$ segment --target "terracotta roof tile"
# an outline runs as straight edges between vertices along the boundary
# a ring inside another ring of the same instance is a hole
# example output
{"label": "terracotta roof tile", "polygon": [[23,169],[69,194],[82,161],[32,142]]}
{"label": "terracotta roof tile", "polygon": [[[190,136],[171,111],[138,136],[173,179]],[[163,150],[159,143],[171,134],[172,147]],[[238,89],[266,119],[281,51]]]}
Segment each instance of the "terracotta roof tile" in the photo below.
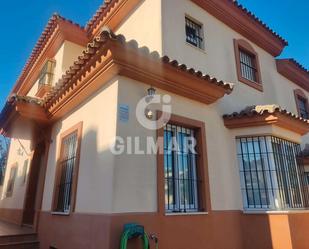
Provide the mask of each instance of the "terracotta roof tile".
{"label": "terracotta roof tile", "polygon": [[251,18],[251,19],[255,21],[260,25],[262,26],[272,34],[276,36],[277,38],[281,40],[281,41],[284,45],[288,45],[288,44],[287,40],[286,40],[276,32],[272,29],[259,18],[252,12],[245,7],[236,0],[227,0],[227,1],[231,2],[238,8]]}
{"label": "terracotta roof tile", "polygon": [[23,81],[26,78],[27,74],[31,68],[35,63],[37,59],[41,53],[57,26],[59,22],[60,21],[64,21],[69,23],[77,27],[82,30],[84,30],[84,28],[78,24],[75,23],[63,17],[56,13],[52,15],[52,16],[49,20],[37,42],[31,53],[31,54],[26,63],[18,79],[17,80],[13,89],[13,93],[16,89]]}
{"label": "terracotta roof tile", "polygon": [[12,104],[13,104],[17,102],[23,102],[30,103],[38,105],[43,106],[43,100],[38,98],[27,96],[23,96],[14,94],[12,95],[8,98],[7,103]]}
{"label": "terracotta roof tile", "polygon": [[231,114],[225,115],[222,117],[225,119],[231,119],[249,117],[253,117],[258,115],[263,116],[261,115],[274,114],[279,113],[290,117],[303,122],[309,124],[309,121],[303,118],[284,109],[277,105],[271,104],[273,105],[255,105],[246,107],[245,109],[239,112],[235,112]]}
{"label": "terracotta roof tile", "polygon": [[100,6],[96,12],[88,22],[85,28],[88,31],[86,32],[91,32],[91,30],[95,28],[98,23],[102,20],[110,8],[114,6],[116,3],[120,1],[121,0],[105,0]]}
{"label": "terracotta roof tile", "polygon": [[[86,26],[86,30],[89,32],[96,27],[99,22],[104,18],[109,9],[113,7],[117,2],[122,1],[120,0],[105,0],[102,5],[101,5],[93,16],[88,22]],[[256,22],[268,31],[273,35],[277,37],[284,45],[288,45],[288,42],[277,33],[268,26],[260,19],[236,0],[225,0],[232,3],[240,10],[247,15],[254,21]]]}
{"label": "terracotta roof tile", "polygon": [[309,76],[309,69],[307,69],[302,65],[294,59],[292,58],[288,59],[286,59],[292,63],[302,71],[308,74],[308,78]]}
{"label": "terracotta roof tile", "polygon": [[131,40],[127,42],[125,37],[122,35],[115,35],[112,31],[104,30],[98,36],[94,38],[92,42],[88,43],[87,48],[84,50],[82,55],[78,57],[78,60],[71,66],[57,83],[53,90],[45,97],[44,101],[46,106],[48,107],[61,95],[61,91],[65,91],[71,85],[79,71],[89,63],[93,63],[91,59],[101,47],[102,47],[110,40],[131,48],[137,49],[138,50],[145,55],[149,56],[156,60],[160,60],[164,63],[169,65],[179,70],[193,75],[198,78],[202,79],[213,84],[224,88],[228,94],[232,92],[234,84],[222,81],[196,70],[192,68],[188,68],[185,64],[179,64],[176,60],[172,60],[167,56],[160,57],[160,55],[156,52],[150,52],[147,47],[139,47],[137,41]]}

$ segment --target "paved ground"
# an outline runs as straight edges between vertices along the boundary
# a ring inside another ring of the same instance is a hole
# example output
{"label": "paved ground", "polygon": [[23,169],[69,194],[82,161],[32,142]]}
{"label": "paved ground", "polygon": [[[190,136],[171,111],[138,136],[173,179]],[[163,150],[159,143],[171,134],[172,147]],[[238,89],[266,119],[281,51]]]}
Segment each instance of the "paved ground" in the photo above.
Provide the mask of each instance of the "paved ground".
{"label": "paved ground", "polygon": [[1,221],[0,222],[0,236],[15,235],[26,234],[30,234],[35,232],[30,228],[24,227],[23,227],[16,225]]}

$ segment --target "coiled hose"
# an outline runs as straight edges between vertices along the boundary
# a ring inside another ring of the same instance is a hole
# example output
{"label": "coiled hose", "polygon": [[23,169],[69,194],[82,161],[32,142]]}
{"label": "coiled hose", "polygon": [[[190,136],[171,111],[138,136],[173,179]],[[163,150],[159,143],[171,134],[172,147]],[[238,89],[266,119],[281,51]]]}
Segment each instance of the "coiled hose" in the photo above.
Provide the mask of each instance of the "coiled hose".
{"label": "coiled hose", "polygon": [[[133,223],[129,223],[131,224],[127,224],[124,226],[124,230],[121,237],[120,245],[120,249],[127,249],[127,244],[130,239],[140,237],[142,240],[143,245],[143,249],[149,249],[150,247],[149,238],[147,234],[144,230],[144,227],[140,225]],[[153,235],[152,235],[151,239],[154,239],[155,237],[156,248],[158,248],[157,238]]]}

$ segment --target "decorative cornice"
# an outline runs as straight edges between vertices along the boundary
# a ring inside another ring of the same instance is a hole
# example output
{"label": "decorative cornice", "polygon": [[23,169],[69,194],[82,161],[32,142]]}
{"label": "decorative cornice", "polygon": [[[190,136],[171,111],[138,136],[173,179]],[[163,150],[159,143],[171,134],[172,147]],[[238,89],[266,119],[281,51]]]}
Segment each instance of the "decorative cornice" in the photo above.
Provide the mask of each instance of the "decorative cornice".
{"label": "decorative cornice", "polygon": [[202,8],[237,32],[253,42],[274,56],[280,55],[284,47],[288,45],[287,41],[280,36],[272,30],[264,23],[253,14],[237,2],[238,1],[231,0],[190,0]]}
{"label": "decorative cornice", "polygon": [[[138,43],[134,40],[127,42],[124,36],[120,35],[116,35],[109,31],[104,31],[89,44],[87,48],[74,64],[59,81],[51,92],[44,99],[44,105],[49,112],[52,118],[57,118],[62,113],[72,107],[74,101],[78,100],[79,104],[85,96],[86,97],[93,93],[109,80],[117,75],[121,75],[150,84],[154,86],[203,103],[209,104],[214,102],[225,95],[231,93],[233,85],[216,79],[204,74],[174,60],[170,60],[167,56],[162,57],[156,52],[151,53],[147,47],[138,47]],[[100,78],[100,80],[95,79]]]}
{"label": "decorative cornice", "polygon": [[293,82],[309,92],[309,71],[293,59],[277,59],[276,61],[277,71],[282,75]]}
{"label": "decorative cornice", "polygon": [[[86,32],[84,28],[73,22],[64,18],[57,14],[54,14],[50,19],[47,24],[32,52],[13,88],[12,93],[17,93],[21,95],[27,94],[20,89],[25,88],[25,92],[29,90],[29,85],[25,86],[25,81],[33,81],[34,74],[33,76],[33,71],[37,70],[41,67],[43,62],[47,59],[44,55],[53,56],[58,48],[62,44],[64,40],[68,40],[83,46],[85,46],[89,40]],[[35,82],[29,82],[32,84]]]}
{"label": "decorative cornice", "polygon": [[302,118],[284,109],[277,105],[262,105],[260,106],[251,106],[246,108],[242,111],[233,113],[229,115],[224,115],[223,117],[225,126],[230,129],[261,126],[270,125],[275,125],[280,127],[297,133],[303,135],[309,132],[309,121]]}

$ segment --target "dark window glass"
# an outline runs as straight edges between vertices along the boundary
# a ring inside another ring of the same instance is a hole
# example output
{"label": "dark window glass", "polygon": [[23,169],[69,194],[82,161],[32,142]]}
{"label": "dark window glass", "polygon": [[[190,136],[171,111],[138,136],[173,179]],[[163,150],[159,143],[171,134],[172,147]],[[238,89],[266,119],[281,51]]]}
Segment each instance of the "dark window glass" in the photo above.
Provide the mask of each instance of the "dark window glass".
{"label": "dark window glass", "polygon": [[243,50],[240,50],[240,62],[241,76],[244,78],[254,82],[257,82],[257,72],[255,60],[255,56]]}
{"label": "dark window glass", "polygon": [[56,209],[55,211],[60,212],[69,212],[70,210],[72,189],[73,175],[76,160],[77,146],[77,132],[76,132],[69,135],[63,139],[62,144],[61,152],[60,171],[60,181],[57,187],[58,195]]}
{"label": "dark window glass", "polygon": [[191,44],[199,48],[203,49],[203,43],[202,26],[199,24],[186,17],[186,41]]}
{"label": "dark window glass", "polygon": [[197,166],[197,154],[195,151],[195,144],[196,146],[194,130],[183,127],[170,124],[167,124],[164,131],[164,166],[165,188],[165,206],[167,212],[177,212],[198,211],[198,189]]}
{"label": "dark window glass", "polygon": [[299,159],[300,152],[300,145],[276,137],[268,136],[261,136],[257,137],[237,138],[238,156],[240,167],[241,187],[245,209],[268,209],[281,210],[297,208],[308,208],[309,200],[308,188],[305,188],[306,182],[306,177],[304,171],[304,167]]}
{"label": "dark window glass", "polygon": [[298,104],[300,115],[301,117],[305,119],[309,119],[309,115],[307,106],[308,104],[306,99],[299,96],[298,97]]}
{"label": "dark window glass", "polygon": [[48,60],[43,67],[40,73],[39,78],[39,86],[44,85],[51,85],[53,80],[54,71],[55,63],[54,61]]}

